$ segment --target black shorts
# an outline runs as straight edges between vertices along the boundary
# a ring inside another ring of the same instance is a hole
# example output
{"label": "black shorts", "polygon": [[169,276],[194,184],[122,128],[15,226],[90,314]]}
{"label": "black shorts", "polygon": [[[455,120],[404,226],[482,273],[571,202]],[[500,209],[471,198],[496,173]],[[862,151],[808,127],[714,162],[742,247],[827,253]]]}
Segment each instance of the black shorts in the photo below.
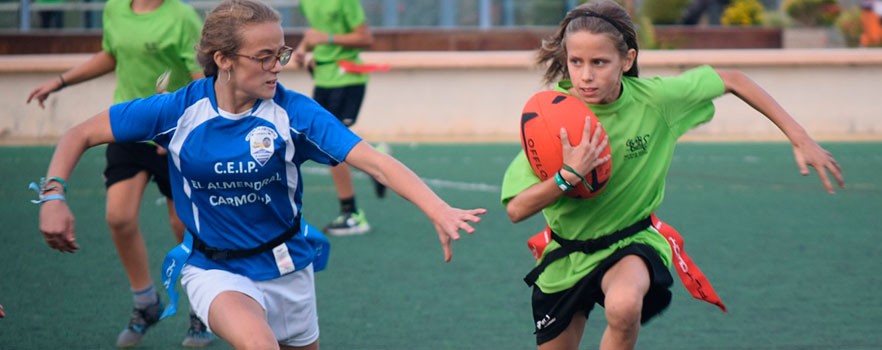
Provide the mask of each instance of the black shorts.
{"label": "black shorts", "polygon": [[645,323],[668,307],[671,301],[672,295],[670,289],[673,282],[673,278],[668,268],[654,249],[647,245],[634,243],[618,250],[571,288],[557,293],[545,294],[535,285],[533,289],[532,302],[534,323],[537,345],[540,345],[557,337],[568,327],[574,315],[579,311],[584,311],[587,319],[595,303],[604,306],[604,296],[601,286],[601,282],[605,272],[626,255],[636,255],[642,257],[647,266],[650,276],[650,286],[644,298],[641,319],[641,323]]}
{"label": "black shorts", "polygon": [[169,177],[168,161],[166,156],[157,154],[157,147],[152,144],[137,142],[139,143],[109,143],[106,149],[106,159],[107,165],[104,171],[105,186],[108,188],[115,183],[132,178],[141,171],[146,171],[158,186],[160,192],[167,198],[172,198],[171,188]]}
{"label": "black shorts", "polygon": [[342,123],[348,127],[354,125],[357,119],[366,91],[366,85],[355,85],[333,88],[329,88],[315,87],[313,93],[313,99],[332,114],[338,118]]}

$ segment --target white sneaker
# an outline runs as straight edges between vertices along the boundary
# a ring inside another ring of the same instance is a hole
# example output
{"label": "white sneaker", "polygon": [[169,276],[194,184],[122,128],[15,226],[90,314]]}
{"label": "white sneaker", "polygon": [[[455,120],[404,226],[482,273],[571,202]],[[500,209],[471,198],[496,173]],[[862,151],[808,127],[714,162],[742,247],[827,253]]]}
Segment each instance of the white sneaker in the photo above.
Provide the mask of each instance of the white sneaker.
{"label": "white sneaker", "polygon": [[359,210],[355,213],[345,213],[340,215],[336,218],[323,229],[324,233],[336,236],[353,235],[360,235],[365,234],[371,229],[362,210]]}

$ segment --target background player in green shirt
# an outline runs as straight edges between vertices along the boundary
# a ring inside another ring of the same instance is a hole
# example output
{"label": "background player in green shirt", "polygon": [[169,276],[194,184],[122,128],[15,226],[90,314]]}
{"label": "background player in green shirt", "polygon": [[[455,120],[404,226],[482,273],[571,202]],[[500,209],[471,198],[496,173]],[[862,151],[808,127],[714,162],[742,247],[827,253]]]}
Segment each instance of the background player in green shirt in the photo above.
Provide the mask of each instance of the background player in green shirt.
{"label": "background player in green shirt", "polygon": [[[300,10],[311,26],[304,33],[303,38],[296,48],[294,56],[295,63],[299,66],[309,65],[313,75],[314,82],[313,99],[334,115],[346,126],[351,126],[356,122],[365,93],[368,75],[347,72],[341,69],[339,62],[345,60],[357,63],[362,63],[359,54],[362,49],[370,46],[373,42],[373,37],[368,26],[363,8],[358,0],[301,0]],[[366,234],[370,228],[364,213],[357,208],[350,170],[345,163],[329,168],[340,202],[340,215],[323,229],[328,234],[339,235]],[[386,187],[375,181],[378,195],[382,197]],[[312,51],[312,61],[306,64],[305,57],[308,51]]]}
{"label": "background player in green shirt", "polygon": [[[113,101],[117,103],[177,89],[202,76],[201,69],[195,59],[195,46],[198,42],[201,29],[201,19],[194,9],[178,0],[111,0],[104,6],[102,50],[84,63],[45,82],[30,93],[27,102],[35,98],[41,107],[50,94],[67,86],[90,80],[111,72],[116,73],[117,81]],[[149,143],[114,143],[107,146],[107,166],[104,173],[107,192],[106,219],[119,256],[129,279],[135,304],[129,324],[118,336],[117,345],[121,347],[135,346],[140,342],[148,328],[157,322],[162,311],[162,304],[152,281],[146,249],[138,224],[138,214],[143,194],[151,176],[166,197],[170,223],[178,243],[182,240],[185,228],[177,216],[172,202],[168,173],[168,164],[163,150]],[[189,327],[183,346],[205,346],[213,339],[201,321],[192,313]],[[167,78],[158,79],[167,72]]]}
{"label": "background player in green shirt", "polygon": [[[585,130],[580,145],[563,144],[563,161],[579,173],[560,172],[566,182],[576,184],[595,167],[610,159],[598,157],[607,141],[612,149],[612,174],[602,193],[591,199],[568,198],[552,178],[542,181],[534,174],[524,154],[520,153],[510,165],[503,180],[502,200],[512,221],[519,222],[541,211],[552,231],[563,239],[583,241],[592,240],[634,227],[633,233],[591,254],[578,251],[552,262],[539,276],[533,289],[532,302],[537,341],[540,349],[577,349],[581,340],[587,318],[595,303],[604,306],[607,326],[600,341],[600,349],[634,349],[641,325],[664,310],[671,301],[671,249],[663,237],[645,221],[661,204],[666,176],[677,139],[687,131],[711,119],[714,111],[712,99],[731,92],[774,122],[790,140],[800,172],[807,176],[809,167],[814,167],[828,192],[834,193],[828,171],[842,188],[844,184],[839,166],[773,98],[741,72],[704,66],[692,69],[676,77],[638,79],[636,31],[626,11],[615,2],[606,0],[587,3],[568,13],[556,34],[543,43],[537,60],[547,68],[544,78],[549,83],[559,80],[556,90],[575,96],[591,108],[607,131],[608,139],[603,140]],[[561,245],[553,240],[545,250],[545,257]],[[562,129],[561,140],[567,140],[567,133]]]}

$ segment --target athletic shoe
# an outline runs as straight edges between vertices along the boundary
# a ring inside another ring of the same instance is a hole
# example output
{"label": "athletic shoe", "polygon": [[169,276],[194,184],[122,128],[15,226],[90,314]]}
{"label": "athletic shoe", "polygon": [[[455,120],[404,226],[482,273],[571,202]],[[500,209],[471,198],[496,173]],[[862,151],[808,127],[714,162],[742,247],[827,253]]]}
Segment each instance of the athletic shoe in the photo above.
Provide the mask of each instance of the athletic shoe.
{"label": "athletic shoe", "polygon": [[[371,178],[374,185],[375,192],[378,198],[385,198],[386,189],[387,187],[372,177]],[[391,148],[385,142],[381,142],[375,147],[377,151],[382,153],[391,154]]]}
{"label": "athletic shoe", "polygon": [[128,326],[118,335],[117,346],[123,348],[133,347],[139,344],[148,329],[159,321],[163,308],[162,302],[157,295],[157,300],[155,304],[151,305],[144,309],[134,308]]}
{"label": "athletic shoe", "polygon": [[370,227],[363,212],[359,209],[357,213],[342,213],[322,230],[327,234],[336,236],[353,235],[359,235],[367,233],[370,229]]}
{"label": "athletic shoe", "polygon": [[207,327],[192,311],[189,315],[190,324],[187,335],[182,343],[183,346],[188,347],[203,347],[208,345],[214,340],[214,335],[208,331]]}

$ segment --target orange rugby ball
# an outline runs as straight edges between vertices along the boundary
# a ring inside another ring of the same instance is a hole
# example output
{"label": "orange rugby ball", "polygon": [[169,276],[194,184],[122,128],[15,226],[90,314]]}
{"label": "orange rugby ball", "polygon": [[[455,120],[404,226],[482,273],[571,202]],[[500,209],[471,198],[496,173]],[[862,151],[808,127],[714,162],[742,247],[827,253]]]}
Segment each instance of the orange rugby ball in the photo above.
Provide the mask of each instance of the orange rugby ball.
{"label": "orange rugby ball", "polygon": [[[597,128],[601,129],[600,137],[603,138],[606,134],[594,113],[582,102],[575,97],[560,92],[548,90],[537,93],[528,100],[523,109],[521,121],[521,137],[522,145],[534,173],[543,181],[554,176],[563,167],[560,128],[566,128],[570,144],[577,145],[581,142],[586,117],[590,115],[591,131],[592,136]],[[600,194],[610,177],[612,165],[609,161],[597,167],[585,176],[590,188],[581,182],[572,190],[565,194],[574,198],[590,198]],[[599,156],[605,156],[611,153],[609,143]]]}

